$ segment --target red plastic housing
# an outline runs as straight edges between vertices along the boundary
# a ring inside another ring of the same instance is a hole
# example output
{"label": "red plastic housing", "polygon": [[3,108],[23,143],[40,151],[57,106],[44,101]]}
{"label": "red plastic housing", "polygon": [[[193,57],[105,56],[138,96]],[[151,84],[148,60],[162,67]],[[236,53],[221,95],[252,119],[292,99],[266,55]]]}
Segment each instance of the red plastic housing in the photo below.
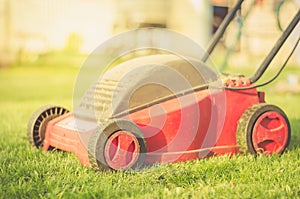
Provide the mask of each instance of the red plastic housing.
{"label": "red plastic housing", "polygon": [[[238,121],[246,109],[251,106],[264,101],[264,93],[258,93],[256,89],[242,90],[225,90],[224,92],[214,91],[214,89],[206,89],[168,100],[163,102],[138,111],[125,116],[121,119],[133,121],[139,127],[143,133],[147,144],[147,150],[145,162],[150,164],[155,163],[171,163],[191,160],[208,157],[214,155],[234,154],[239,153],[239,148],[237,144],[236,134]],[[90,166],[87,146],[92,133],[97,128],[97,123],[76,118],[72,113],[68,113],[51,121],[47,125],[46,134],[44,144],[44,150],[48,150],[49,146],[73,153],[75,154],[83,165]],[[238,77],[225,81],[225,86],[230,87],[245,87],[251,85],[247,79]]]}

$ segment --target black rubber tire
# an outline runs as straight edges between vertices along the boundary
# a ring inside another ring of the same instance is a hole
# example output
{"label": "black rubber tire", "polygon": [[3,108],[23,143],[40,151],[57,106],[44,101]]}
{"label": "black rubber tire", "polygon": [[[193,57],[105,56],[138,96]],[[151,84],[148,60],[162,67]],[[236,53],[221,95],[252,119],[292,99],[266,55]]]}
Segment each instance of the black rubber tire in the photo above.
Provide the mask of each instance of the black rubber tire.
{"label": "black rubber tire", "polygon": [[117,121],[110,121],[103,125],[100,125],[104,128],[98,127],[92,135],[89,140],[88,149],[88,155],[90,163],[93,169],[97,171],[114,170],[114,169],[110,167],[107,163],[105,159],[104,151],[106,143],[109,137],[115,133],[119,131],[128,131],[132,133],[137,139],[140,147],[140,151],[138,159],[131,168],[126,168],[123,170],[134,169],[143,165],[144,160],[146,153],[146,142],[143,134],[139,127],[133,123],[129,121],[123,120],[119,120]]}
{"label": "black rubber tire", "polygon": [[282,110],[278,107],[274,105],[263,103],[259,103],[261,104],[256,104],[248,108],[243,114],[239,120],[238,124],[237,133],[237,142],[239,146],[241,152],[245,154],[248,153],[253,154],[257,154],[264,153],[260,151],[256,151],[254,146],[253,143],[252,137],[253,131],[254,126],[258,118],[263,114],[269,111],[273,111],[279,113],[284,119],[287,125],[288,129],[288,138],[283,150],[279,153],[282,154],[288,146],[290,141],[291,134],[291,130],[289,121],[286,115],[283,110]]}
{"label": "black rubber tire", "polygon": [[30,119],[29,119],[27,131],[27,137],[30,143],[34,146],[38,148],[39,148],[43,147],[43,143],[45,138],[45,135],[46,127],[49,121],[54,119],[69,112],[68,110],[62,107],[55,105],[45,105],[34,112]]}

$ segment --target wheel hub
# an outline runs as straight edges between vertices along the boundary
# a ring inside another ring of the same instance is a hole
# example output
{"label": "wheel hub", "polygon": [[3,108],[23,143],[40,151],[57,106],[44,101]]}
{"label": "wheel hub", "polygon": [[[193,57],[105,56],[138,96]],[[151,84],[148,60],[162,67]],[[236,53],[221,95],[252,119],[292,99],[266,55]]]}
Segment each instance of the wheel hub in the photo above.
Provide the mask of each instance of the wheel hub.
{"label": "wheel hub", "polygon": [[268,111],[270,112],[263,113],[257,120],[254,126],[253,131],[252,137],[253,139],[253,144],[256,151],[259,152],[268,154],[279,153],[284,150],[288,137],[288,128],[285,120],[282,115],[274,111]]}
{"label": "wheel hub", "polygon": [[104,152],[106,162],[111,168],[116,170],[130,168],[138,160],[140,149],[139,143],[137,138],[131,133],[127,131],[118,131],[109,137],[106,143]]}

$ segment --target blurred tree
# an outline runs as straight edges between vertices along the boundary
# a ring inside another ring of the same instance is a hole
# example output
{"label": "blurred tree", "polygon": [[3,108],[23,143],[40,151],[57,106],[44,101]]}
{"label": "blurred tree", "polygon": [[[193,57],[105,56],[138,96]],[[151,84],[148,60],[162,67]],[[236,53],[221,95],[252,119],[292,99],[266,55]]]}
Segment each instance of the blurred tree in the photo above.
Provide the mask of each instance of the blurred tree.
{"label": "blurred tree", "polygon": [[83,39],[81,35],[77,33],[73,32],[71,33],[70,33],[67,39],[66,44],[64,50],[65,52],[73,54],[80,53],[81,48],[83,43]]}

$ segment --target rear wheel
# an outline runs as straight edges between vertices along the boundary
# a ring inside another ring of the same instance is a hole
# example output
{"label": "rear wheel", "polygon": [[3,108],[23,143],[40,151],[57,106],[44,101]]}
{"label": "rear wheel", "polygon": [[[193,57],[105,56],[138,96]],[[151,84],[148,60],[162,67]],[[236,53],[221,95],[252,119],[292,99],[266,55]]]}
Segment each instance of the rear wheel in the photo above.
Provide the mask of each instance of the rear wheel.
{"label": "rear wheel", "polygon": [[134,124],[128,121],[115,121],[117,122],[112,122],[102,128],[98,128],[91,137],[89,141],[89,160],[92,166],[96,170],[122,170],[133,169],[141,165],[142,165],[146,151],[146,145],[145,140],[143,134],[139,128]]}
{"label": "rear wheel", "polygon": [[49,121],[60,116],[69,112],[68,110],[62,107],[54,105],[47,105],[40,108],[36,111],[34,112],[29,121],[28,126],[27,133],[27,137],[30,143],[34,146],[38,148],[42,147],[45,137],[46,127]]}
{"label": "rear wheel", "polygon": [[285,113],[278,107],[273,105],[265,104],[257,104],[247,109],[244,113],[239,121],[238,127],[237,138],[238,143],[242,152],[248,152],[254,154],[260,153],[261,154],[281,154],[288,147],[290,139],[290,125],[287,117]]}

